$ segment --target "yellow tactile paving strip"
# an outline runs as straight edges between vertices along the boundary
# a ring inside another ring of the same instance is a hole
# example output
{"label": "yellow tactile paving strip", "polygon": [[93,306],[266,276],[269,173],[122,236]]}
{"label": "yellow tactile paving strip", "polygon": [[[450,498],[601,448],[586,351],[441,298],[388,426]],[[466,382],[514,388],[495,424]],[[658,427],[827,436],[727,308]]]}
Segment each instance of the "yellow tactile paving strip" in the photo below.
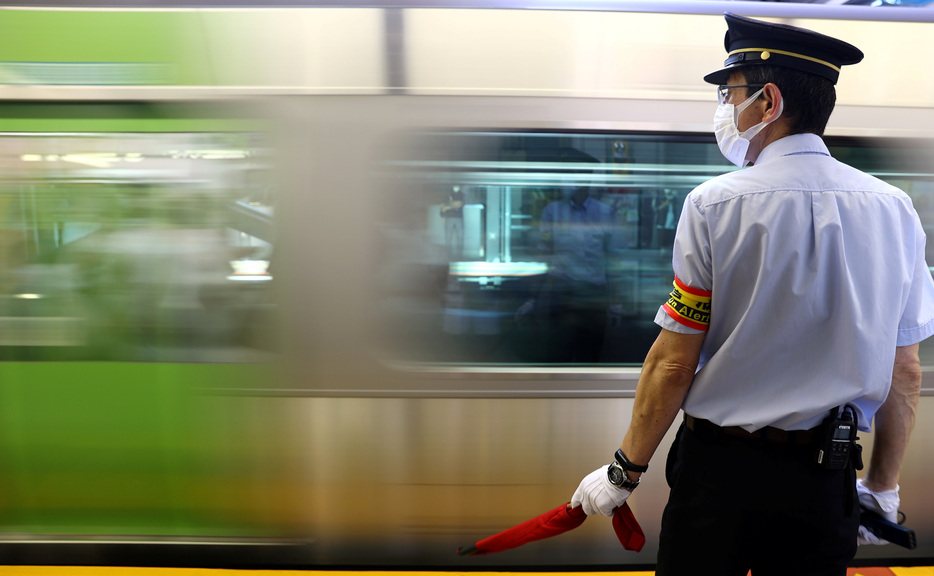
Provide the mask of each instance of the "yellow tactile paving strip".
{"label": "yellow tactile paving strip", "polygon": [[[331,571],[299,570],[252,570],[185,568],[93,567],[84,566],[74,567],[14,566],[0,566],[0,576],[226,576],[450,576],[505,576],[503,572],[414,571]],[[576,576],[654,576],[654,572],[589,572],[583,573],[565,572],[557,573],[535,572],[509,572],[508,576]],[[916,576],[914,572],[897,576]]]}
{"label": "yellow tactile paving strip", "polygon": [[[0,566],[0,576],[308,576],[312,575],[317,576],[503,576],[503,572],[409,571],[328,571],[306,570],[249,570],[186,568],[101,567],[87,566]],[[934,567],[891,567],[887,568],[850,568],[846,576],[934,576]],[[655,572],[585,572],[581,573],[567,572],[548,573],[544,572],[510,572],[509,576],[652,576]]]}

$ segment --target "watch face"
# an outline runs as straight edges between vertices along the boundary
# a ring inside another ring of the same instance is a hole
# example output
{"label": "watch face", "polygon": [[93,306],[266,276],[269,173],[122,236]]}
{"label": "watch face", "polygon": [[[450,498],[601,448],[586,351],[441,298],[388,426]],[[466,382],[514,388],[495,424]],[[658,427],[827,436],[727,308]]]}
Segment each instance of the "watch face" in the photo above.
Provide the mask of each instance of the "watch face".
{"label": "watch face", "polygon": [[622,484],[625,479],[625,474],[621,467],[617,465],[610,465],[607,472],[609,481],[614,485],[619,486]]}

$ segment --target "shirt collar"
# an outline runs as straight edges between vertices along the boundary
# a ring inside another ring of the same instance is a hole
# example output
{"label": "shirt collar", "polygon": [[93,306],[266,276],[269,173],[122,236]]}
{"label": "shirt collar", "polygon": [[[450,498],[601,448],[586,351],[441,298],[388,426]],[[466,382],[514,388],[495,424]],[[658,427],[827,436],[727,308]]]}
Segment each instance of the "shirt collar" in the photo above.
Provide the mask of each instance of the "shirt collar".
{"label": "shirt collar", "polygon": [[829,150],[821,137],[811,133],[789,135],[771,143],[762,150],[756,160],[755,165],[761,165],[780,157],[793,155],[812,154],[830,156]]}

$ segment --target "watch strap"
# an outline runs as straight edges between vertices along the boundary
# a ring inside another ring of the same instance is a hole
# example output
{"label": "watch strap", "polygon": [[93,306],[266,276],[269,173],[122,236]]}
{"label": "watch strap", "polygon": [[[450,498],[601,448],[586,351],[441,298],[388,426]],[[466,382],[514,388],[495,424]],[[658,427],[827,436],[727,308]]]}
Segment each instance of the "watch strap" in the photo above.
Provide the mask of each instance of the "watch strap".
{"label": "watch strap", "polygon": [[631,463],[621,449],[618,449],[615,454],[615,459],[624,470],[642,473],[646,472],[648,468],[648,465],[638,465]]}

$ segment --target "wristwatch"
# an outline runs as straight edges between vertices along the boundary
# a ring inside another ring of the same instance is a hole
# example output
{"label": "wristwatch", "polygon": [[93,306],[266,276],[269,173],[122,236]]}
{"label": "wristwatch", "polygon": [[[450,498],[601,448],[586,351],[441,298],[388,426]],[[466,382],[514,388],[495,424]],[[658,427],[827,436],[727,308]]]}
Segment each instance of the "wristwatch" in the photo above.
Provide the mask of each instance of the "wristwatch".
{"label": "wristwatch", "polygon": [[615,452],[615,459],[610,465],[607,472],[610,483],[616,486],[627,490],[631,492],[639,485],[640,480],[632,481],[628,476],[627,471],[642,473],[647,472],[648,466],[637,465],[629,461],[620,448]]}
{"label": "wristwatch", "polygon": [[628,476],[625,469],[617,461],[613,461],[609,466],[607,472],[609,482],[615,486],[622,488],[630,492],[634,491],[636,487],[638,487],[640,480],[632,481]]}

